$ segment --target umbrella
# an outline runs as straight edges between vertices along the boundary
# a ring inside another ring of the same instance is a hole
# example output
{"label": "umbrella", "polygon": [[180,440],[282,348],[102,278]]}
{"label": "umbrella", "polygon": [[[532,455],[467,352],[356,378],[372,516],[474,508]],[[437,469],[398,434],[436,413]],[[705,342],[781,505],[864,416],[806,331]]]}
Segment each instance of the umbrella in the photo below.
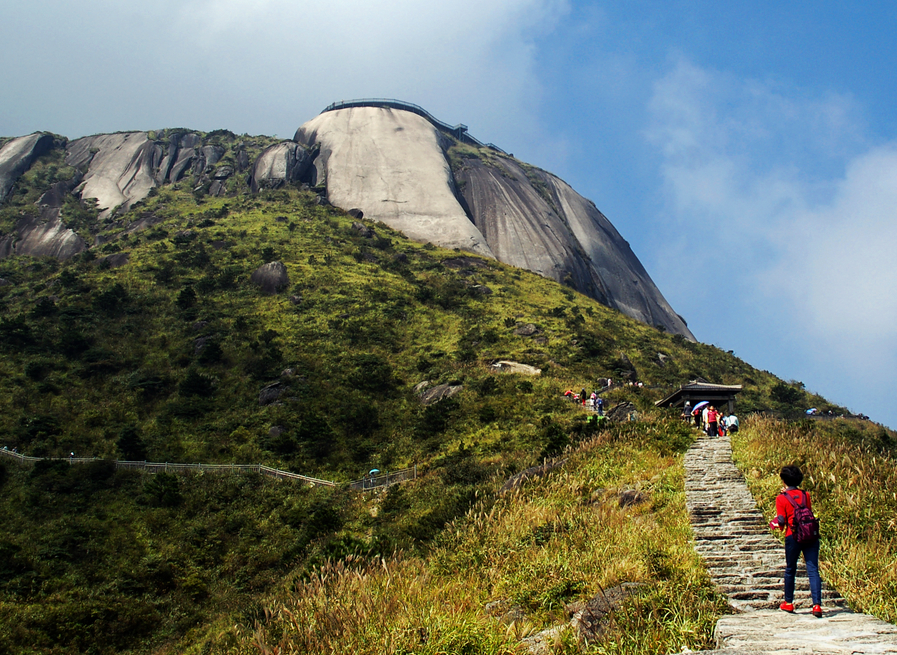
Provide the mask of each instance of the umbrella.
{"label": "umbrella", "polygon": [[807,415],[812,415],[816,413],[817,411],[817,409],[816,408],[812,408],[805,411]]}
{"label": "umbrella", "polygon": [[368,474],[372,476],[380,473],[380,470],[375,468],[376,469],[371,469]]}
{"label": "umbrella", "polygon": [[703,408],[704,406],[709,404],[709,401],[702,401],[694,405],[692,412],[693,413]]}

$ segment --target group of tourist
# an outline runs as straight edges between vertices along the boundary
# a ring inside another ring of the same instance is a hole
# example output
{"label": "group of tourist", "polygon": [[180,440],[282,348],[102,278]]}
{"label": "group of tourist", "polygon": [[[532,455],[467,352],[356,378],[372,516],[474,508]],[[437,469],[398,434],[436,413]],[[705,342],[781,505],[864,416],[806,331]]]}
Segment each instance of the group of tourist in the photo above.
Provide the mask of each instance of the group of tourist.
{"label": "group of tourist", "polygon": [[604,399],[599,394],[599,390],[594,390],[589,395],[584,387],[578,394],[572,389],[566,389],[563,395],[572,402],[576,404],[581,404],[582,406],[597,412],[599,416],[603,416],[604,410]]}
{"label": "group of tourist", "polygon": [[684,406],[682,415],[686,422],[692,422],[710,437],[722,436],[737,433],[739,424],[737,416],[733,413],[727,416],[706,401],[699,403],[692,407],[690,401],[686,401]]}

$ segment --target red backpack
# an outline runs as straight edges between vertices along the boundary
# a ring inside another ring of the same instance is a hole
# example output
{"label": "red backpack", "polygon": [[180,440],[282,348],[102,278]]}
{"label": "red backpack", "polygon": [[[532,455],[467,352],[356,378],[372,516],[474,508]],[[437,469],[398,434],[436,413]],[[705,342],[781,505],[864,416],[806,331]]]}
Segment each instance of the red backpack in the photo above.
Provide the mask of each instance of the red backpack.
{"label": "red backpack", "polygon": [[800,490],[802,495],[800,504],[794,500],[790,494],[783,492],[782,493],[794,508],[791,527],[792,535],[798,544],[808,544],[813,542],[818,539],[820,534],[819,525],[819,521],[807,506],[807,495],[805,491]]}

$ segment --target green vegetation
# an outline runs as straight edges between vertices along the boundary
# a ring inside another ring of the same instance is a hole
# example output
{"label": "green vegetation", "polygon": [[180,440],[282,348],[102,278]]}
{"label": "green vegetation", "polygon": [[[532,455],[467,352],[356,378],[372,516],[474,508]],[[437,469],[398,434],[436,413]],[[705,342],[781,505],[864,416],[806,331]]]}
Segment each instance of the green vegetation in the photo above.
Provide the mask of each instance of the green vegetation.
{"label": "green vegetation", "polygon": [[820,565],[823,575],[848,601],[854,609],[872,614],[892,623],[897,621],[897,472],[897,441],[893,432],[866,422],[842,420],[808,420],[792,422],[766,418],[755,418],[747,423],[733,440],[734,456],[761,508],[772,508],[781,485],[778,473],[782,466],[795,464],[806,474],[802,486],[811,494],[814,512],[820,519],[822,535]]}
{"label": "green vegetation", "polygon": [[[724,609],[689,547],[679,459],[693,436],[653,402],[693,377],[745,386],[738,411],[772,411],[785,416],[831,404],[721,351],[635,322],[545,278],[491,261],[412,242],[381,224],[367,237],[339,210],[319,203],[315,191],[289,187],[249,194],[242,175],[229,180],[227,197],[208,197],[190,172],[181,184],[160,187],[122,216],[100,223],[95,207],[68,200],[61,219],[98,246],[69,262],[21,257],[0,260],[0,364],[0,445],[34,456],[101,458],[88,466],[46,460],[30,468],[0,459],[0,653],[254,652],[283,643],[324,651],[332,644],[362,652],[510,652],[521,636],[556,622],[565,605],[624,581],[641,584],[594,648],[601,652],[670,652],[708,645],[714,619]],[[147,474],[113,468],[113,459],[216,463],[257,463],[344,483],[372,469],[394,470],[418,464],[419,479],[373,494],[305,487],[252,475]],[[608,406],[632,402],[642,420],[634,424],[595,424],[561,396],[565,388],[593,388],[604,377],[645,383],[615,389],[605,396]],[[7,235],[49,181],[70,179],[57,149],[40,158],[0,211],[0,231]],[[496,495],[505,480],[549,457],[566,454],[568,465],[508,496]],[[269,297],[248,280],[259,265],[281,260],[290,278],[288,287]],[[268,142],[222,131],[203,136],[224,148],[223,164]],[[503,599],[523,607],[527,618],[510,629],[484,613],[484,604]],[[460,394],[424,407],[414,389],[424,383],[462,385]],[[542,368],[538,377],[498,373],[491,365],[503,358]],[[649,503],[620,509],[612,494],[627,487],[646,492]],[[126,252],[129,263],[113,269],[103,255]],[[156,133],[162,143],[186,131]]]}
{"label": "green vegetation", "polygon": [[[713,625],[727,605],[715,592],[690,543],[690,529],[685,509],[681,454],[694,435],[678,421],[660,420],[617,425],[571,450],[567,464],[558,474],[542,478],[508,495],[478,501],[466,517],[456,520],[443,531],[426,558],[395,555],[382,561],[352,560],[332,564],[270,602],[270,611],[257,631],[243,625],[225,637],[238,651],[285,652],[429,653],[518,653],[518,640],[564,621],[564,605],[628,581],[640,585],[598,642],[592,644],[594,652],[676,652],[685,647],[699,649],[711,646]],[[520,608],[527,617],[509,625],[482,611],[490,601]],[[641,505],[621,507],[617,494],[625,489],[637,489],[651,500]],[[381,512],[393,496],[413,493],[411,486],[393,488],[380,503]],[[578,653],[575,637],[567,633],[558,652]]]}

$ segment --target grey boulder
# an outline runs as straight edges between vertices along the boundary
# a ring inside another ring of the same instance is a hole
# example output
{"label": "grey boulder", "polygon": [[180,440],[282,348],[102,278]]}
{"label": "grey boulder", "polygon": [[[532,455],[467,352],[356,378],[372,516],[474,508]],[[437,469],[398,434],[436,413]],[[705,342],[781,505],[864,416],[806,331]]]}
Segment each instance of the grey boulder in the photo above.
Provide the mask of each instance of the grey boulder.
{"label": "grey boulder", "polygon": [[282,262],[277,261],[266,264],[260,267],[252,274],[250,279],[252,283],[256,285],[266,294],[273,295],[289,284],[289,277],[285,266]]}

